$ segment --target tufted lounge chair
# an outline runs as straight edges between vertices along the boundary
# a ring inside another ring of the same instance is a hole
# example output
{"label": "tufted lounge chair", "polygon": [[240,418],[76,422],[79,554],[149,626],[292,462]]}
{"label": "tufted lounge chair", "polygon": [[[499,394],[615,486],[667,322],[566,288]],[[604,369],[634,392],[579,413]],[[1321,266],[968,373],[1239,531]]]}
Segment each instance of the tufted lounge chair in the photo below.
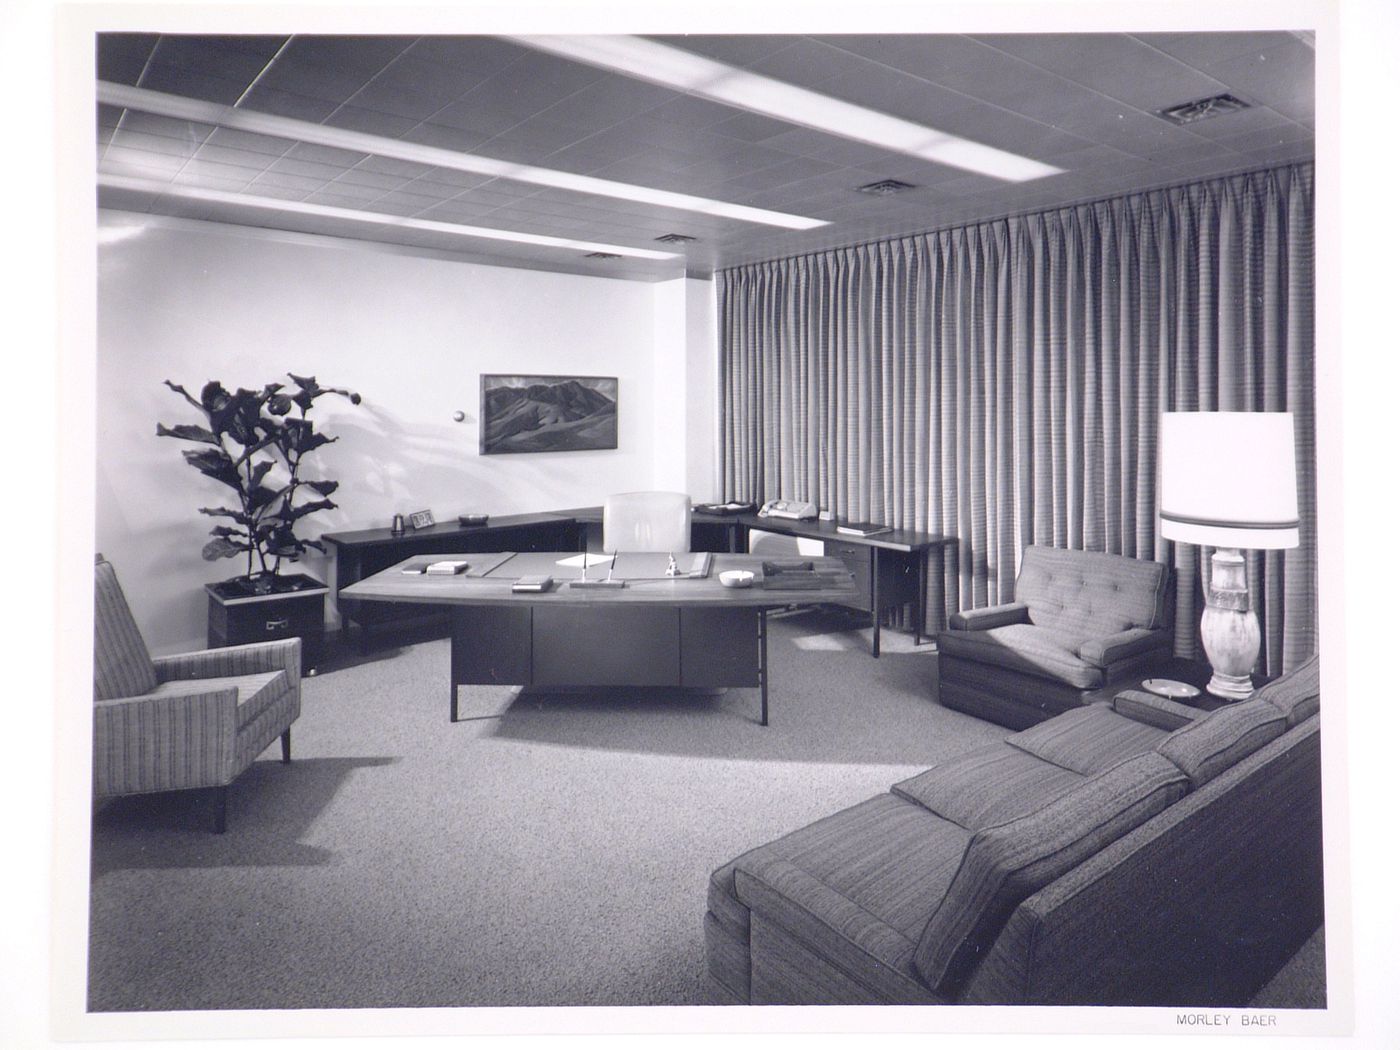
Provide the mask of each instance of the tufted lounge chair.
{"label": "tufted lounge chair", "polygon": [[226,827],[227,787],[280,735],[283,763],[290,762],[291,726],[300,713],[300,639],[296,638],[151,658],[111,565],[98,555],[95,580],[94,733],[93,798],[198,788],[213,790],[215,804],[214,831],[222,833]]}
{"label": "tufted lounge chair", "polygon": [[950,618],[950,630],[939,634],[939,697],[941,704],[1011,728],[1025,728],[1082,705],[1097,691],[1128,681],[1141,667],[1172,652],[1166,609],[1170,571],[1164,564],[1102,553],[1031,546],[1024,550],[1013,602],[960,613]]}

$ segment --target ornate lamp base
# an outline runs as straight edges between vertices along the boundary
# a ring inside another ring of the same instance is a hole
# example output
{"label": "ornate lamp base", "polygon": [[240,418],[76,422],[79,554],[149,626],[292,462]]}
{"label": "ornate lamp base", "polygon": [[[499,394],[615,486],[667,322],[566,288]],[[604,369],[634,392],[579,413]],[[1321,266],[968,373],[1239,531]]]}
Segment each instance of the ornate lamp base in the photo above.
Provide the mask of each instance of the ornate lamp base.
{"label": "ornate lamp base", "polygon": [[1206,690],[1213,695],[1229,700],[1245,699],[1253,693],[1252,673],[1260,648],[1260,632],[1257,618],[1250,606],[1243,558],[1239,549],[1221,548],[1212,555],[1210,584],[1207,589],[1207,602],[1201,625],[1203,645],[1214,672]]}

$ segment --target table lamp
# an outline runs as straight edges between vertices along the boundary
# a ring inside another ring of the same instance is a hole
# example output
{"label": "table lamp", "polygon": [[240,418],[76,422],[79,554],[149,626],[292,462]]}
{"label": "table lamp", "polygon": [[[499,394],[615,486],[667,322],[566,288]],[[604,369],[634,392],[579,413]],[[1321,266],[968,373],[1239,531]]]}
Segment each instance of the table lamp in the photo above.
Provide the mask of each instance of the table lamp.
{"label": "table lamp", "polygon": [[1260,646],[1259,620],[1250,605],[1242,550],[1293,548],[1300,544],[1293,418],[1290,412],[1165,412],[1162,416],[1159,514],[1162,538],[1217,548],[1212,557],[1201,629],[1202,641],[1214,673],[1206,689],[1213,695],[1230,700],[1244,699],[1253,691],[1251,676]]}

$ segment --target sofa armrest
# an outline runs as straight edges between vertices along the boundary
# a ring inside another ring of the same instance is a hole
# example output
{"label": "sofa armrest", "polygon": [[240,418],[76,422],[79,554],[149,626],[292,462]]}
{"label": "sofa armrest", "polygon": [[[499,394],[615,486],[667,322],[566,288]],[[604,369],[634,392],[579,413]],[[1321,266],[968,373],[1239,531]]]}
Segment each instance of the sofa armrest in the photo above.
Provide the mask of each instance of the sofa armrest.
{"label": "sofa armrest", "polygon": [[1028,607],[1019,601],[953,613],[949,618],[949,628],[956,630],[985,630],[1017,623],[1029,622]]}
{"label": "sofa armrest", "polygon": [[299,684],[301,675],[301,639],[289,638],[157,657],[153,660],[158,680],[162,682],[181,680],[237,676],[286,669],[290,683]]}
{"label": "sofa armrest", "polygon": [[1078,655],[1084,661],[1100,668],[1107,668],[1123,659],[1148,652],[1161,647],[1169,640],[1165,631],[1160,629],[1130,628],[1107,637],[1086,641],[1080,645]]}
{"label": "sofa armrest", "polygon": [[147,696],[101,700],[94,703],[93,794],[105,796],[216,786],[230,782],[234,774],[238,689],[232,685],[199,693],[174,696]]}
{"label": "sofa armrest", "polygon": [[1130,689],[1119,693],[1112,701],[1113,710],[1137,722],[1171,731],[1200,718],[1204,711],[1152,693]]}

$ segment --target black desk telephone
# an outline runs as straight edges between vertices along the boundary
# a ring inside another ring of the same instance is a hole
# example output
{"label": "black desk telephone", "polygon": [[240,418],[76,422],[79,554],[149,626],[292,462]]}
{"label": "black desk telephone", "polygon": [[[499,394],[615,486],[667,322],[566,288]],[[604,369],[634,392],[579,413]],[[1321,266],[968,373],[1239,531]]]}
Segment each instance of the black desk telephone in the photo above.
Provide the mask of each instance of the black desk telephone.
{"label": "black desk telephone", "polygon": [[813,520],[818,518],[818,509],[815,503],[780,499],[768,501],[758,511],[758,516],[779,518],[793,520]]}

